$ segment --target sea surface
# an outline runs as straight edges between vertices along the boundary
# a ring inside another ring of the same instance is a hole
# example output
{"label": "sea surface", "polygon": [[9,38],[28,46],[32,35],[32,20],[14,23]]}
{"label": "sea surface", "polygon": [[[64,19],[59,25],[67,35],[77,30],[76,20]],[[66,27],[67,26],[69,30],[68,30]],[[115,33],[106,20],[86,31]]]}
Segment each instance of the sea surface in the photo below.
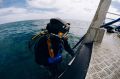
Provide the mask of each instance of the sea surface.
{"label": "sea surface", "polygon": [[[34,54],[28,47],[28,43],[31,38],[35,35],[41,31],[41,29],[46,27],[46,24],[50,21],[47,19],[43,19],[39,20],[34,20],[22,21],[9,23],[3,24],[0,25],[0,79],[47,79],[49,76],[49,71],[45,68],[44,67],[39,65],[35,63],[34,58]],[[66,20],[71,23],[71,26],[68,40],[71,47],[73,47],[86,32],[90,23],[88,22],[76,20]],[[62,69],[64,69],[67,65],[71,59],[70,55],[68,53],[64,51],[63,54],[63,59],[64,59],[62,63]]]}

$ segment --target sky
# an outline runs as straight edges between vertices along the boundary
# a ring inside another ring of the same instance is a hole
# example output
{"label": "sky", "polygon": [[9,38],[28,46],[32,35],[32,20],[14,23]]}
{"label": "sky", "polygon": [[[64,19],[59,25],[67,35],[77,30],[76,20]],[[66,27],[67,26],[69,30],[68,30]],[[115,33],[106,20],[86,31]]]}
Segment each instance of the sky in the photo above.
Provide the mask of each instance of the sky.
{"label": "sky", "polygon": [[[0,24],[10,22],[25,20],[42,19],[48,19],[58,17],[58,18],[67,19],[77,19],[81,20],[90,21],[92,20],[97,8],[100,1],[101,0],[0,0]],[[112,12],[120,14],[120,9],[119,4],[120,6],[120,0],[112,0],[112,1],[109,11]],[[109,17],[113,17],[113,15],[109,15],[111,14],[107,15]]]}
{"label": "sky", "polygon": [[[112,0],[110,7],[108,11],[109,12],[115,13],[120,15],[120,0]],[[110,18],[115,19],[120,18],[120,16],[113,15],[108,13],[107,16],[107,18]]]}

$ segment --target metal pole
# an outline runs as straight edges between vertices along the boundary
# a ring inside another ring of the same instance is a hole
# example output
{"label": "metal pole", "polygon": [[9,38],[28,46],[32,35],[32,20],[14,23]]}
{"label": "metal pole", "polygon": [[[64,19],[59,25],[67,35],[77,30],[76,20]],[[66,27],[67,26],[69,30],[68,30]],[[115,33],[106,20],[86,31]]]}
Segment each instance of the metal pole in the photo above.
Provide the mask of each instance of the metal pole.
{"label": "metal pole", "polygon": [[[103,23],[106,17],[106,14],[109,8],[111,1],[112,0],[100,0],[100,2],[97,10],[93,20],[88,30],[85,38],[85,42],[88,42],[95,41],[95,39],[97,39],[99,35],[100,31],[99,33],[100,27]],[[104,36],[104,33],[100,33],[103,34]],[[100,34],[100,36],[101,36],[101,35]]]}
{"label": "metal pole", "polygon": [[115,15],[120,16],[120,14],[112,13],[113,12],[108,12],[106,13]]}

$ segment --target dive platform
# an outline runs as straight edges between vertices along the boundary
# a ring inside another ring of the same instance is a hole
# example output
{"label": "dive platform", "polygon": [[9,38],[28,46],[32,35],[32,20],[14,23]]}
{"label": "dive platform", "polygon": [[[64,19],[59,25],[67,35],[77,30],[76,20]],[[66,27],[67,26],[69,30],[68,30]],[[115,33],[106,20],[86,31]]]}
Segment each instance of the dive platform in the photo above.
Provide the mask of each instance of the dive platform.
{"label": "dive platform", "polygon": [[105,33],[104,37],[103,38],[102,43],[100,43],[94,42],[93,45],[92,53],[91,58],[89,65],[89,66],[86,77],[85,79],[120,79],[120,39],[116,33],[112,33],[112,34]]}

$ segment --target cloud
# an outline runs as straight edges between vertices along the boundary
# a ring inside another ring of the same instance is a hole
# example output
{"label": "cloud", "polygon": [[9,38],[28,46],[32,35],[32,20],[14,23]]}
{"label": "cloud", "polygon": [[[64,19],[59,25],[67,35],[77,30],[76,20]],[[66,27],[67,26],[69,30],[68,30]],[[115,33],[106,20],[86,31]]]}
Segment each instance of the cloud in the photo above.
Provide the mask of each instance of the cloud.
{"label": "cloud", "polygon": [[63,16],[64,14],[64,17],[68,17],[68,16],[74,19],[76,18],[77,19],[85,19],[86,16],[89,20],[90,19],[93,18],[93,14],[94,14],[96,10],[100,0],[86,0],[88,1],[82,0],[27,0],[28,6],[34,8],[38,8],[36,9],[40,8],[41,10],[41,8],[45,9],[46,7],[47,11],[49,9],[57,9],[56,12],[53,11],[54,14],[60,16],[60,15]]}
{"label": "cloud", "polygon": [[0,7],[2,7],[3,0],[0,0]]}
{"label": "cloud", "polygon": [[23,8],[10,7],[8,8],[1,8],[0,11],[0,16],[4,16],[12,14],[16,14],[27,13],[27,10]]}
{"label": "cloud", "polygon": [[4,2],[2,1],[4,0],[0,0],[0,3]]}
{"label": "cloud", "polygon": [[98,6],[99,0],[93,1],[95,0],[86,0],[88,1],[80,0],[26,0],[26,2],[27,2],[29,7],[36,8],[50,8],[48,9],[52,8],[56,8],[63,11],[67,10],[71,10],[72,9],[73,10],[77,8],[79,8],[79,10],[86,8],[88,8],[92,10],[93,8],[94,10],[94,6],[95,8],[97,4]]}
{"label": "cloud", "polygon": [[50,16],[49,15],[54,15],[50,13],[49,14],[48,16],[48,12],[47,14],[45,14],[31,13],[28,13],[24,14],[12,14],[0,17],[0,24],[11,22],[19,21],[26,20],[30,20],[43,19],[50,19]]}
{"label": "cloud", "polygon": [[44,18],[42,19],[48,18],[57,17],[65,19],[78,19],[82,20],[91,21],[94,16],[95,13],[98,6],[100,0],[86,0],[88,1],[82,0],[26,0],[26,7],[19,8],[17,7],[12,7],[4,8],[0,9],[0,19],[4,19],[3,21],[1,20],[0,22],[2,23],[11,21],[11,19],[15,21],[20,20],[25,20],[36,19],[34,18],[39,19],[40,19]]}
{"label": "cloud", "polygon": [[[120,5],[119,7],[120,3],[120,0],[113,0],[109,9],[108,12],[112,12],[113,13],[120,14]],[[110,14],[108,13],[107,15],[107,19],[108,18],[116,19],[120,17],[112,14]]]}
{"label": "cloud", "polygon": [[111,4],[111,5],[119,11],[120,11],[120,0],[113,0]]}
{"label": "cloud", "polygon": [[26,0],[26,1],[30,7],[37,8],[53,8],[56,1],[54,0]]}
{"label": "cloud", "polygon": [[[24,6],[19,7],[15,5],[19,5],[15,3],[10,4],[12,5],[8,7],[7,8],[7,4],[5,8],[1,8],[0,11],[0,23],[2,23],[9,22],[15,20],[13,21],[22,20],[38,19],[42,19],[56,17],[67,19],[78,19],[82,20],[91,21],[94,16],[95,13],[97,8],[100,1],[101,0],[26,0],[26,3],[24,0],[23,2],[19,1],[16,3],[22,2],[20,3],[26,6],[22,7]],[[119,4],[120,6],[120,0],[112,0],[111,7],[110,5],[109,12],[111,12],[115,13],[120,14],[120,9]],[[107,17],[112,18],[117,18],[119,17],[114,15],[108,14],[107,13]],[[3,5],[3,0],[0,0],[0,6]]]}

